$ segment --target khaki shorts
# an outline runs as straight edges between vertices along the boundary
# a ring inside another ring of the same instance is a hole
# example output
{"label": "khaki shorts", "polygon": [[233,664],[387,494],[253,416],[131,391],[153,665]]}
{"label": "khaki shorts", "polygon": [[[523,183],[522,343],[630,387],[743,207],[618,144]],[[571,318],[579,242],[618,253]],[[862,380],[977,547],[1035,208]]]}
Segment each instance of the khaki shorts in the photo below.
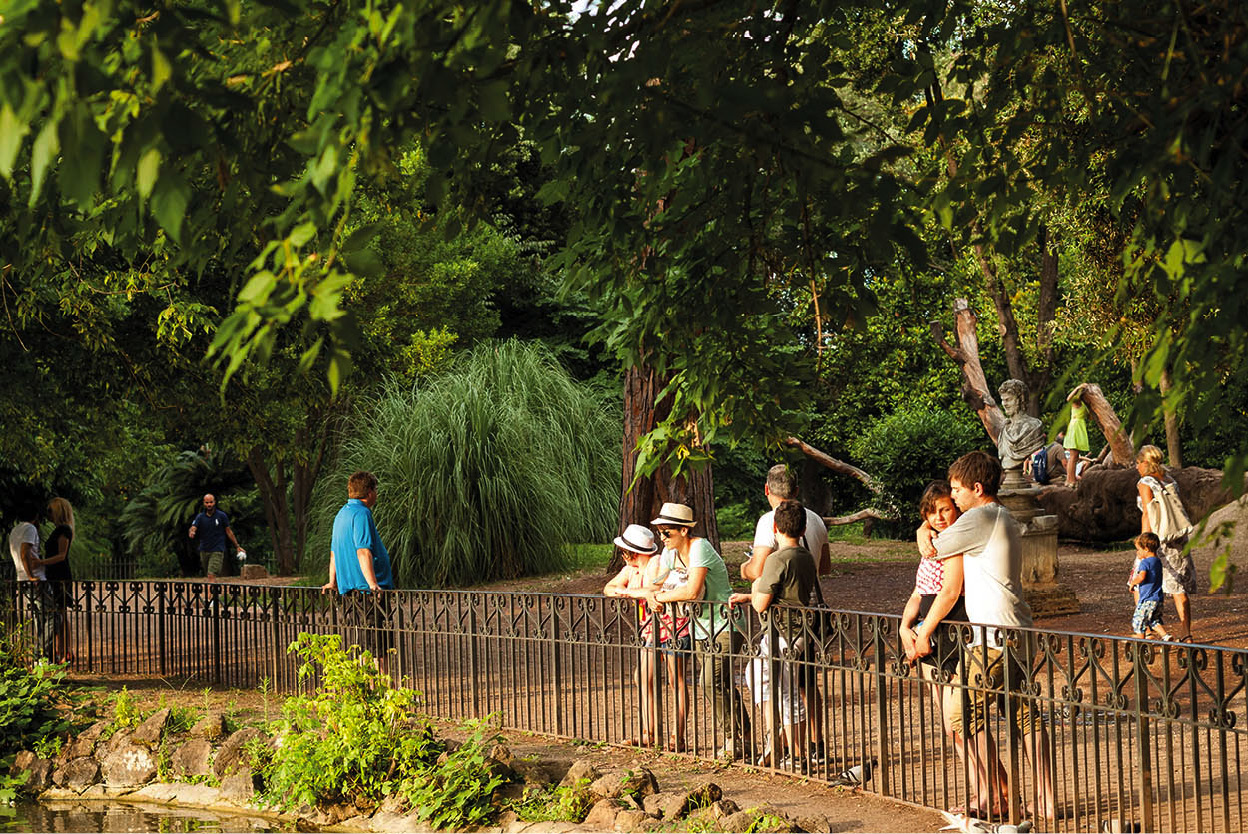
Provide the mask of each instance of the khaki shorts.
{"label": "khaki shorts", "polygon": [[202,566],[206,575],[218,576],[222,575],[224,560],[224,551],[201,551],[200,554]]}
{"label": "khaki shorts", "polygon": [[[1003,649],[986,648],[978,645],[965,648],[956,681],[962,679],[962,665],[965,666],[967,687],[961,698],[961,709],[952,709],[949,721],[950,728],[967,738],[980,732],[987,726],[987,709],[990,700],[1000,700],[1006,689],[1006,668]],[[1030,733],[1039,728],[1040,717],[1028,698],[1012,696],[1009,700],[1011,709],[1010,722],[1023,733]],[[1011,692],[1015,692],[1025,680],[1024,670],[1019,661],[1018,649],[1011,656],[1008,684]]]}

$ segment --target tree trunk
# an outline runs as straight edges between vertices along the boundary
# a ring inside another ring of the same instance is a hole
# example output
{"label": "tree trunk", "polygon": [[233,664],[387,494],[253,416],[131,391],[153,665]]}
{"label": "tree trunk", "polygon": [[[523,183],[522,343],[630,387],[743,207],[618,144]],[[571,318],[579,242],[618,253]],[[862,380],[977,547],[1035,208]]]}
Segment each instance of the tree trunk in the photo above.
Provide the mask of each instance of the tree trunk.
{"label": "tree trunk", "polygon": [[1037,310],[1037,342],[1038,354],[1042,359],[1043,367],[1033,373],[1033,379],[1028,381],[1034,392],[1046,392],[1052,384],[1052,372],[1054,357],[1053,335],[1055,328],[1055,323],[1058,293],[1058,256],[1052,244],[1051,235],[1047,227],[1042,227],[1040,238],[1041,254],[1041,263]]}
{"label": "tree trunk", "polygon": [[958,299],[954,302],[955,328],[957,339],[957,347],[952,346],[945,340],[943,328],[938,321],[931,322],[929,326],[937,343],[958,366],[961,372],[961,386],[963,399],[976,412],[990,437],[995,445],[1006,418],[992,396],[980,361],[976,328],[978,320],[965,299]]}
{"label": "tree trunk", "polygon": [[[663,465],[651,477],[637,478],[638,441],[670,413],[671,403],[669,397],[656,404],[656,397],[665,385],[650,366],[630,366],[626,371],[624,386],[623,470],[619,531],[634,523],[649,527],[665,502],[683,503],[691,506],[696,521],[695,534],[707,538],[718,552],[720,544],[714,508],[713,476],[710,464],[676,478],[672,478],[670,467]],[[618,571],[623,564],[618,552],[613,555],[608,567],[609,572]]]}
{"label": "tree trunk", "polygon": [[1165,433],[1169,460],[1169,465],[1173,467],[1182,467],[1182,450],[1179,432],[1179,422],[1177,413],[1170,402],[1168,396],[1172,386],[1171,378],[1168,369],[1163,369],[1159,381],[1159,391],[1162,397]]}
{"label": "tree trunk", "polygon": [[293,542],[284,466],[280,460],[276,462],[275,477],[272,473],[261,448],[257,445],[249,451],[247,462],[260,494],[271,536],[278,575],[288,576],[293,574],[295,565],[295,552]]}

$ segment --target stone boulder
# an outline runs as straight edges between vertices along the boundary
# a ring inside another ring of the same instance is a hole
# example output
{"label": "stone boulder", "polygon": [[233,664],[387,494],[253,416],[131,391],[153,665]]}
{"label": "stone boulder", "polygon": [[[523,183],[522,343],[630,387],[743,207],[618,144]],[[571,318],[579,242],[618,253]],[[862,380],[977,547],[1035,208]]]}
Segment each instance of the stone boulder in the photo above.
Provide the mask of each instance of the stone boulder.
{"label": "stone boulder", "polygon": [[190,731],[192,736],[205,738],[210,741],[216,741],[224,737],[226,728],[224,715],[219,712],[212,712],[202,718]]}
{"label": "stone boulder", "polygon": [[172,756],[171,765],[174,773],[181,777],[199,777],[212,775],[212,744],[204,738],[191,738],[178,748]]}
{"label": "stone boulder", "polygon": [[94,758],[88,756],[71,759],[64,767],[53,772],[52,779],[54,785],[78,792],[97,782],[100,775],[100,767]]}
{"label": "stone boulder", "polygon": [[112,787],[124,787],[145,785],[155,777],[157,769],[157,762],[149,748],[136,744],[129,744],[112,750],[100,762],[100,768],[105,784]]}
{"label": "stone boulder", "polygon": [[22,751],[17,754],[10,770],[10,775],[18,779],[28,792],[36,794],[46,790],[52,783],[53,764],[51,760],[40,757],[30,751]]}
{"label": "stone boulder", "polygon": [[574,786],[582,780],[592,783],[600,778],[602,774],[593,764],[585,760],[576,760],[569,767],[559,784],[560,787],[569,787]]}
{"label": "stone boulder", "polygon": [[213,765],[213,772],[218,778],[222,778],[228,774],[237,770],[249,770],[252,763],[247,747],[254,740],[262,740],[267,739],[266,734],[258,728],[252,727],[244,727],[229,736],[216,753]]}
{"label": "stone boulder", "polygon": [[591,784],[589,789],[591,794],[606,799],[617,799],[626,795],[634,799],[639,800],[658,792],[658,783],[652,772],[642,766],[636,770],[609,773],[600,777]]}
{"label": "stone boulder", "polygon": [[133,743],[140,744],[150,748],[158,746],[170,722],[171,711],[168,707],[159,710],[144,721],[132,732],[130,738]]}
{"label": "stone boulder", "polygon": [[646,830],[646,823],[656,822],[643,811],[632,809],[623,809],[616,815],[612,829],[617,832],[632,832]]}
{"label": "stone boulder", "polygon": [[591,809],[583,822],[583,826],[590,829],[613,830],[616,820],[622,809],[618,802],[612,799],[600,799]]}

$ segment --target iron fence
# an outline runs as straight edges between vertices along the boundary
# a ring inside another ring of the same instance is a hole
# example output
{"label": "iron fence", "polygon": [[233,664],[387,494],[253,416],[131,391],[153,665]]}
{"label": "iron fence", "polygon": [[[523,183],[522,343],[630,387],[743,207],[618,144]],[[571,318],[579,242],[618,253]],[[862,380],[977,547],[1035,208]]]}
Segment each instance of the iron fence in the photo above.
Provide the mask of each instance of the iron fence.
{"label": "iron fence", "polygon": [[[691,755],[709,759],[727,751],[752,764],[832,783],[860,781],[864,789],[911,804],[938,809],[985,805],[982,816],[1016,819],[1034,812],[1038,828],[1061,831],[1116,830],[1243,831],[1245,650],[1023,629],[989,630],[988,640],[1001,642],[1001,675],[976,676],[993,658],[968,626],[952,628],[927,674],[906,661],[897,637],[897,617],[861,612],[778,609],[771,617],[739,616],[735,639],[696,641],[688,654],[669,654],[647,643],[636,602],[595,596],[439,591],[400,591],[345,601],[310,588],[151,581],[74,583],[62,615],[78,673],[184,679],[203,684],[295,691],[315,683],[298,678],[296,660],[285,651],[299,633],[342,634],[347,641],[384,648],[390,673],[423,693],[428,713],[450,719],[497,715],[503,727],[607,743],[639,741],[661,749],[675,739]],[[56,627],[53,598],[33,585],[3,584],[3,620],[13,638],[36,645]],[[645,695],[637,676],[655,670],[653,738],[641,737]],[[974,716],[976,704],[985,704],[983,730],[951,735],[949,724]],[[681,682],[689,690],[683,740],[678,719]],[[796,756],[784,761],[780,731],[788,726]],[[714,628],[727,623],[729,611],[705,604]],[[822,737],[824,754],[802,757],[808,742]],[[1043,818],[1051,777],[1056,820]],[[777,682],[775,697],[759,700],[760,682]],[[708,698],[701,683],[722,683],[718,698]],[[1010,717],[1021,711],[1033,719],[1017,727]],[[1002,761],[1000,774],[975,763]],[[701,675],[705,667],[722,668],[722,677]]]}

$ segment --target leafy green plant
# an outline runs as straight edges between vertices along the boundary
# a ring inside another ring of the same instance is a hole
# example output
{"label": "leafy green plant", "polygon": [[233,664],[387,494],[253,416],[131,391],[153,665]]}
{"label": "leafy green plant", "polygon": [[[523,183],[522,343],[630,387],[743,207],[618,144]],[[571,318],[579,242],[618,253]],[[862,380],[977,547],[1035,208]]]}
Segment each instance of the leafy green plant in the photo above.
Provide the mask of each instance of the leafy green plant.
{"label": "leafy green plant", "polygon": [[71,726],[62,707],[66,706],[66,697],[69,687],[65,680],[65,667],[38,662],[29,668],[20,662],[10,641],[0,641],[0,773],[7,773],[17,752],[25,748],[38,747],[46,751],[55,745],[55,741],[70,730]]}
{"label": "leafy green plant", "polygon": [[319,674],[320,686],[310,694],[288,697],[276,729],[283,742],[260,767],[266,786],[265,796],[273,804],[288,808],[301,805],[350,801],[360,805],[374,804],[423,767],[430,767],[444,748],[434,737],[431,726],[416,713],[421,697],[413,690],[396,687],[373,668],[370,654],[355,647],[343,650],[340,637],[302,634],[290,649],[303,660],[298,673],[303,680]]}
{"label": "leafy green plant", "polygon": [[748,811],[754,815],[748,826],[744,830],[746,834],[760,834],[767,832],[789,831],[793,828],[784,818],[755,808]]}
{"label": "leafy green plant", "polygon": [[113,722],[115,727],[121,729],[131,729],[138,726],[144,718],[142,712],[133,696],[123,684],[122,689],[113,695]]}
{"label": "leafy green plant", "polygon": [[497,735],[482,721],[469,722],[472,731],[468,739],[439,761],[435,767],[421,769],[405,780],[400,789],[408,798],[420,817],[437,829],[461,830],[477,826],[494,813],[491,798],[494,790],[506,782],[504,778],[491,769],[487,754],[490,746],[497,740]]}
{"label": "leafy green plant", "polygon": [[529,788],[520,799],[512,803],[511,807],[519,819],[526,822],[582,822],[592,806],[592,799],[588,791],[590,780],[583,778],[572,785],[564,786],[556,786],[545,789]]}

